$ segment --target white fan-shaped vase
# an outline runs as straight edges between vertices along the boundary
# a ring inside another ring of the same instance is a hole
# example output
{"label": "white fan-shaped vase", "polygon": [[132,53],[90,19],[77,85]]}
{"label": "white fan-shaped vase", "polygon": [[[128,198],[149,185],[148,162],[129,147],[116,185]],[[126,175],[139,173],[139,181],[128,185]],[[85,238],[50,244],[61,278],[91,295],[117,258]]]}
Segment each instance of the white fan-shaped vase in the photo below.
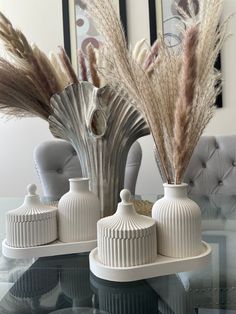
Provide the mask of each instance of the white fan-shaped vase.
{"label": "white fan-shaped vase", "polygon": [[94,240],[96,239],[96,228],[97,222],[100,217],[100,204],[99,200],[96,195],[92,193],[89,189],[89,179],[85,178],[73,178],[69,180],[70,184],[70,188],[69,192],[64,195],[60,200],[58,204],[59,236],[59,240],[63,242],[76,242]]}
{"label": "white fan-shaped vase", "polygon": [[157,221],[157,225],[158,253],[165,256],[179,258],[183,258],[200,255],[201,251],[201,212],[199,206],[187,197],[187,184],[182,184],[178,185],[170,184],[164,184],[164,197],[157,201],[152,208],[152,217]]}

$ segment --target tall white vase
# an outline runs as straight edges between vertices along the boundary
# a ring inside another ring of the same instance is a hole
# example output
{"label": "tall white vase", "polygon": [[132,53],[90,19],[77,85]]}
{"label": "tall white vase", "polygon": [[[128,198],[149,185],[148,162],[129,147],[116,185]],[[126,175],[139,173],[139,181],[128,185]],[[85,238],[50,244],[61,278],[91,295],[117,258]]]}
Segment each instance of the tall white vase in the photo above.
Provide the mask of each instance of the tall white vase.
{"label": "tall white vase", "polygon": [[92,193],[89,189],[89,179],[85,178],[73,178],[69,180],[70,184],[70,188],[69,192],[64,195],[60,200],[58,205],[59,235],[59,240],[63,242],[75,242],[84,241],[95,240],[97,235],[96,226],[98,221],[100,217],[100,204],[99,200],[96,195]]}
{"label": "tall white vase", "polygon": [[178,185],[170,184],[164,184],[164,197],[155,203],[152,209],[152,216],[157,222],[158,253],[166,256],[180,258],[195,256],[201,254],[201,212],[198,205],[187,197],[187,184],[183,184]]}

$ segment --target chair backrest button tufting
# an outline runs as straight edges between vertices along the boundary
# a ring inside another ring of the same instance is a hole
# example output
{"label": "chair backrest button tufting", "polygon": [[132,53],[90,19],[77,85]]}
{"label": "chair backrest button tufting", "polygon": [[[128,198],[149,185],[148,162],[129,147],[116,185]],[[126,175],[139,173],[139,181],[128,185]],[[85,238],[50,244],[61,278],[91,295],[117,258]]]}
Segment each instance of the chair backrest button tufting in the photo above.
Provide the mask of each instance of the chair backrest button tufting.
{"label": "chair backrest button tufting", "polygon": [[236,165],[236,161],[233,161],[232,164],[235,168]]}
{"label": "chair backrest button tufting", "polygon": [[63,172],[62,169],[58,169],[57,172],[57,173],[61,174]]}
{"label": "chair backrest button tufting", "polygon": [[224,183],[220,180],[218,183],[219,186],[222,186],[223,184]]}

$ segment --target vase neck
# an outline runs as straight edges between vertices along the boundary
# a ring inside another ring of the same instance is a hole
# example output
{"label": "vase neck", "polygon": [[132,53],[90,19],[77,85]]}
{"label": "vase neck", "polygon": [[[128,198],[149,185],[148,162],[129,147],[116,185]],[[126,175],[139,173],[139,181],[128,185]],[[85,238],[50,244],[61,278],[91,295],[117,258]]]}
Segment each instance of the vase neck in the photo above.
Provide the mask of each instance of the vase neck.
{"label": "vase neck", "polygon": [[73,192],[88,192],[89,190],[89,179],[85,178],[72,178],[74,179],[69,179],[70,185],[70,191]]}
{"label": "vase neck", "polygon": [[164,184],[164,196],[167,198],[186,198],[187,196],[187,184],[183,184],[185,183],[179,185],[169,184]]}

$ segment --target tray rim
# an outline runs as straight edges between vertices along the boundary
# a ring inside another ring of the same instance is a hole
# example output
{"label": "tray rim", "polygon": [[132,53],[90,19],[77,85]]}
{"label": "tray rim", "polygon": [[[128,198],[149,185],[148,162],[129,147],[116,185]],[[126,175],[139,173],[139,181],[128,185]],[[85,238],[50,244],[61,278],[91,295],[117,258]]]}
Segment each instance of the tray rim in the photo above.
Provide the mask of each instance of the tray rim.
{"label": "tray rim", "polygon": [[190,271],[196,270],[207,265],[210,261],[212,250],[211,246],[207,243],[201,240],[202,244],[203,251],[200,255],[186,258],[173,258],[160,255],[157,255],[157,260],[153,263],[129,267],[112,267],[106,266],[99,261],[97,255],[97,248],[92,250],[89,255],[89,259],[90,271],[97,277],[104,280],[119,282],[128,282],[152,278],[181,272]]}
{"label": "tray rim", "polygon": [[89,252],[97,246],[97,239],[93,240],[77,242],[71,242],[65,243],[58,240],[48,244],[37,246],[21,248],[12,247],[7,245],[7,241],[5,238],[2,243],[2,253],[5,257],[15,259],[20,259],[35,258],[51,256],[63,255]]}

